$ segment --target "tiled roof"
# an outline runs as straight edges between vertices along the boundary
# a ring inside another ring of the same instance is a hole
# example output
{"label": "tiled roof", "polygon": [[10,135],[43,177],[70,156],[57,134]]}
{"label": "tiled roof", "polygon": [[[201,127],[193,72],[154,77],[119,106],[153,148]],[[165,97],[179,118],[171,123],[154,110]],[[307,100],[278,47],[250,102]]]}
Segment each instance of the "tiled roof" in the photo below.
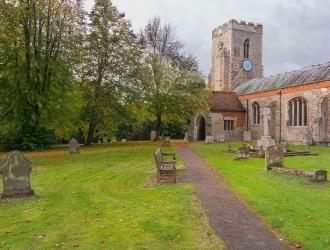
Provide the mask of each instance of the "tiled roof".
{"label": "tiled roof", "polygon": [[261,79],[254,79],[241,84],[233,90],[240,95],[250,94],[255,93],[262,92],[270,90],[279,89],[301,85],[310,83],[323,81],[330,80],[330,62],[328,63],[319,65],[315,65],[303,68],[304,69],[294,71],[265,78]]}
{"label": "tiled roof", "polygon": [[240,101],[238,96],[236,93],[232,92],[223,92],[215,91],[210,93],[209,97],[210,107],[210,111],[213,112],[243,112],[246,110],[245,109]]}

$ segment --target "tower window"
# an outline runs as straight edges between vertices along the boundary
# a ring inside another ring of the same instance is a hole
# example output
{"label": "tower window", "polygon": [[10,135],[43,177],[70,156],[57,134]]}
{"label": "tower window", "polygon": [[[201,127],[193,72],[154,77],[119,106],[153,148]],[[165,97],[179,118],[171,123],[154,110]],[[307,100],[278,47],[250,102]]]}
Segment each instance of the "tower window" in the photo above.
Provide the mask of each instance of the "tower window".
{"label": "tower window", "polygon": [[304,99],[300,97],[296,98],[295,98],[290,101],[289,101],[288,105],[289,125],[292,126],[307,126],[307,101]]}
{"label": "tower window", "polygon": [[250,43],[249,39],[246,39],[244,43],[244,58],[249,58],[249,55]]}
{"label": "tower window", "polygon": [[252,106],[253,112],[253,124],[255,125],[259,125],[260,123],[260,105],[256,102],[254,102]]}

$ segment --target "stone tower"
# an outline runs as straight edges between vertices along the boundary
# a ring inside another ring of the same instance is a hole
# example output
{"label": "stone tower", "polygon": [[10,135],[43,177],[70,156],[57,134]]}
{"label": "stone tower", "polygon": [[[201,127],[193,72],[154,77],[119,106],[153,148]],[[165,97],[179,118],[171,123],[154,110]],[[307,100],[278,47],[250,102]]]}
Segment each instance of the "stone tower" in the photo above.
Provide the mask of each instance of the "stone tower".
{"label": "stone tower", "polygon": [[212,35],[212,67],[209,76],[209,88],[216,91],[231,91],[239,84],[252,79],[259,78],[263,78],[262,52],[263,42],[263,27],[261,24],[247,23],[244,21],[239,22],[233,19],[228,22],[213,30]]}

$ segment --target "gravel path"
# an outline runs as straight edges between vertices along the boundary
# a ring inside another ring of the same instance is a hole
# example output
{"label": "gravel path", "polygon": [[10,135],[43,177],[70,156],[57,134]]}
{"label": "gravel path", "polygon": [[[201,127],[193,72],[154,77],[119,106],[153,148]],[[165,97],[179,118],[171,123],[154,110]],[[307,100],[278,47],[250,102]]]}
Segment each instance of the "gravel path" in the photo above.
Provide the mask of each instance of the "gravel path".
{"label": "gravel path", "polygon": [[225,241],[226,249],[243,250],[275,250],[290,249],[284,243],[277,238],[259,216],[243,202],[232,192],[230,191],[215,171],[211,169],[205,161],[191,149],[188,146],[178,145],[178,151],[187,168],[184,174],[180,177],[179,182],[190,183],[195,184],[197,191],[197,197],[200,199],[209,219],[209,223],[219,236]]}

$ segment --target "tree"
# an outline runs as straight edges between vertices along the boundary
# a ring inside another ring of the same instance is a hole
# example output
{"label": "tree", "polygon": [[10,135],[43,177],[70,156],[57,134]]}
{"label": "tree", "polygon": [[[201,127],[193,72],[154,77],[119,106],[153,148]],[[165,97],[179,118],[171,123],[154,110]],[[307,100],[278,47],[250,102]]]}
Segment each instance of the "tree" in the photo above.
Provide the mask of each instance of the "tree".
{"label": "tree", "polygon": [[88,125],[86,145],[90,145],[93,140],[96,128],[105,128],[108,130],[114,130],[121,120],[127,116],[138,91],[137,79],[136,74],[138,68],[141,52],[140,46],[137,42],[137,39],[132,30],[130,22],[125,19],[125,15],[119,12],[110,0],[96,0],[93,8],[90,14],[89,32],[87,36],[85,47],[84,73],[82,83],[85,103],[81,117]]}
{"label": "tree", "polygon": [[140,75],[144,92],[144,99],[146,110],[156,121],[156,130],[157,134],[156,139],[159,138],[161,126],[163,120],[182,121],[186,121],[196,113],[206,108],[207,104],[205,96],[205,82],[198,70],[198,63],[195,58],[185,53],[183,49],[184,47],[183,43],[178,40],[171,26],[161,24],[160,18],[157,17],[149,22],[140,36],[141,42],[145,47],[145,58],[143,66],[141,66]]}
{"label": "tree", "polygon": [[[81,6],[72,0],[56,0],[48,1],[26,0],[9,0],[0,2],[0,30],[0,77],[1,89],[0,96],[1,124],[11,132],[10,136],[16,136],[16,141],[12,147],[17,148],[24,147],[26,139],[37,138],[27,149],[34,147],[47,147],[49,142],[43,140],[45,131],[52,127],[56,118],[65,116],[69,111],[67,103],[71,98],[74,82],[73,70],[81,36]],[[7,131],[1,131],[3,135]]]}

